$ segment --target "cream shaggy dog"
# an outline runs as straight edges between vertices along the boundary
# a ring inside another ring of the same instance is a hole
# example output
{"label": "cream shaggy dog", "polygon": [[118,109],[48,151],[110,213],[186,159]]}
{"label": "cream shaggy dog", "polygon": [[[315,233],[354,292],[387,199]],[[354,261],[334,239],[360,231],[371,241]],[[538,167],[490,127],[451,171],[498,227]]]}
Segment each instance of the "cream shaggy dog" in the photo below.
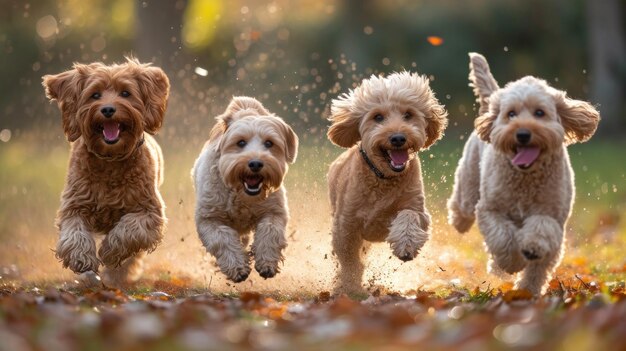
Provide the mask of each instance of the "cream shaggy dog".
{"label": "cream shaggy dog", "polygon": [[429,235],[430,216],[426,208],[419,160],[416,153],[429,147],[442,136],[447,123],[447,114],[443,106],[439,104],[429,86],[427,77],[405,72],[391,74],[387,78],[374,76],[363,81],[360,86],[332,102],[328,137],[334,144],[348,149],[331,164],[328,179],[333,220],[332,229],[332,247],[339,264],[339,269],[335,288],[336,292],[357,292],[362,290],[361,284],[364,266],[362,261],[366,247],[365,242],[388,241],[395,256],[404,261],[412,260],[427,240]]}
{"label": "cream shaggy dog", "polygon": [[480,105],[479,116],[475,122],[475,131],[467,141],[455,177],[454,191],[448,203],[450,223],[461,233],[468,231],[476,218],[491,257],[488,269],[495,274],[523,272],[516,283],[516,288],[528,290],[536,295],[543,293],[553,271],[560,262],[563,253],[565,224],[571,212],[574,191],[573,176],[566,146],[573,143],[587,141],[594,133],[600,118],[598,113],[590,103],[568,98],[565,92],[550,87],[546,81],[528,76],[499,88],[484,57],[470,52],[470,80]]}
{"label": "cream shaggy dog", "polygon": [[[76,273],[86,273],[87,278],[95,276],[101,263],[105,266],[103,277],[105,285],[120,287],[139,278],[142,272],[142,259],[146,252],[153,251],[161,241],[166,221],[163,201],[158,189],[163,180],[161,148],[150,135],[160,130],[166,108],[170,81],[161,69],[128,58],[126,63],[108,66],[101,63],[75,64],[71,70],[55,75],[44,75],[43,82],[47,97],[57,102],[62,114],[62,123],[68,141],[72,142],[68,173],[56,221],[60,234],[55,254],[63,265]],[[95,234],[106,235],[96,255]]]}
{"label": "cream shaggy dog", "polygon": [[290,163],[296,161],[298,138],[292,129],[280,118],[267,111],[259,101],[249,97],[234,97],[224,113],[216,118],[217,122],[192,171],[196,194],[196,211],[195,216],[198,234],[207,251],[214,256],[221,271],[233,282],[245,281],[251,271],[248,253],[245,251],[250,231],[255,231],[251,252],[255,260],[255,268],[262,278],[272,278],[279,272],[279,263],[283,261],[282,251],[286,246],[285,230],[289,216],[285,188],[282,184]]}

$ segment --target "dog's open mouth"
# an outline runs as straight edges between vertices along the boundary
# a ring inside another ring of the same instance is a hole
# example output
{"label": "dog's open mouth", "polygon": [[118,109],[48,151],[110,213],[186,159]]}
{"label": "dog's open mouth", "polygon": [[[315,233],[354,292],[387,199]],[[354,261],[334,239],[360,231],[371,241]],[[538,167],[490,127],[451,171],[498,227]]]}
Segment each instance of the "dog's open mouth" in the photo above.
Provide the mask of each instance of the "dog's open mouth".
{"label": "dog's open mouth", "polygon": [[515,155],[511,161],[513,165],[518,167],[521,169],[527,169],[532,166],[535,161],[536,161],[540,154],[541,149],[536,146],[518,146],[514,149]]}
{"label": "dog's open mouth", "polygon": [[243,178],[244,190],[246,194],[253,196],[257,195],[261,192],[263,184],[263,177],[259,175],[248,175]]}
{"label": "dog's open mouth", "polygon": [[120,133],[123,130],[124,126],[118,122],[110,120],[105,120],[102,124],[98,125],[97,129],[103,133],[104,141],[108,144],[114,144],[118,142]]}
{"label": "dog's open mouth", "polygon": [[383,149],[382,151],[384,155],[388,162],[391,169],[396,172],[400,172],[404,170],[406,166],[410,159],[410,154],[409,149]]}

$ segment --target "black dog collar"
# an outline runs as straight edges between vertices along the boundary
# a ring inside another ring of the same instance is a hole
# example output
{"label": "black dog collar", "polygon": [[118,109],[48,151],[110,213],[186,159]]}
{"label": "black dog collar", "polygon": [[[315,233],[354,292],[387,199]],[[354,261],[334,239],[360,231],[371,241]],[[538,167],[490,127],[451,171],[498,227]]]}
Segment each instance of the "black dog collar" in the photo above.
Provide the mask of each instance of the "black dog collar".
{"label": "black dog collar", "polygon": [[360,153],[365,161],[369,167],[378,178],[383,179],[388,179],[372,162],[367,155],[360,145],[359,144],[359,149]]}

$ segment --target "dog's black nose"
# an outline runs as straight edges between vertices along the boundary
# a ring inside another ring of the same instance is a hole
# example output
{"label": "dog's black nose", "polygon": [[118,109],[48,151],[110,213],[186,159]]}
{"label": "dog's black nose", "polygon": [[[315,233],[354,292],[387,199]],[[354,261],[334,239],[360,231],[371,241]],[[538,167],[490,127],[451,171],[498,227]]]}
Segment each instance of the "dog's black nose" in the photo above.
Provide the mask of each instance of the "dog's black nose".
{"label": "dog's black nose", "polygon": [[399,134],[395,134],[390,137],[390,142],[393,146],[398,147],[399,147],[403,146],[406,142],[406,138],[404,134],[403,134],[397,133]]}
{"label": "dog's black nose", "polygon": [[531,139],[531,132],[527,129],[518,129],[516,132],[516,138],[519,143],[523,145],[527,144]]}
{"label": "dog's black nose", "polygon": [[263,162],[259,160],[251,160],[250,162],[249,160],[248,166],[252,172],[259,172],[263,167]]}
{"label": "dog's black nose", "polygon": [[111,106],[105,106],[101,108],[101,112],[105,117],[109,118],[113,116],[116,111],[115,107]]}

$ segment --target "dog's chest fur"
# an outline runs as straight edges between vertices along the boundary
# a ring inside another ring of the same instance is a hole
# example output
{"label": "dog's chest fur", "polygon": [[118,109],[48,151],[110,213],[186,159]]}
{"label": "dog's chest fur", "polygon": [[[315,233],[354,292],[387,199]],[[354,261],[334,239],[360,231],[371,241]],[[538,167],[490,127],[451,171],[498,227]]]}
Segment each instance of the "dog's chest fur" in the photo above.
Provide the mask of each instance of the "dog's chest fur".
{"label": "dog's chest fur", "polygon": [[260,195],[253,197],[245,194],[241,191],[236,191],[228,187],[223,181],[216,163],[210,166],[207,188],[202,199],[202,208],[207,211],[206,216],[217,218],[243,235],[247,234],[254,229],[259,220],[263,217],[280,202],[281,197],[284,197],[284,188],[282,187],[277,191],[266,196]]}
{"label": "dog's chest fur", "polygon": [[70,171],[62,197],[62,202],[60,213],[79,213],[92,231],[105,234],[113,228],[124,214],[138,211],[148,208],[153,209],[156,204],[144,200],[153,197],[157,190],[153,187],[146,187],[146,184],[153,184],[156,176],[154,163],[145,147],[139,149],[127,159],[122,161],[108,161],[100,159],[86,150],[85,145],[79,142],[73,150],[70,162]]}
{"label": "dog's chest fur", "polygon": [[366,165],[358,153],[354,153],[347,160],[346,167],[352,167],[352,172],[349,176],[342,174],[336,179],[329,179],[329,181],[345,182],[340,188],[347,192],[336,206],[341,209],[339,213],[344,218],[342,223],[354,229],[350,231],[359,232],[365,240],[377,242],[384,241],[389,234],[389,226],[399,212],[404,209],[412,209],[418,211],[424,211],[422,186],[420,174],[420,164],[417,158],[410,161],[409,166],[405,173],[396,177],[387,179],[379,179]]}
{"label": "dog's chest fur", "polygon": [[490,208],[502,211],[515,223],[520,227],[525,219],[532,215],[546,215],[552,217],[563,223],[571,209],[571,199],[573,190],[571,182],[571,175],[566,152],[558,153],[538,162],[528,171],[520,171],[511,166],[509,159],[491,150],[485,156],[481,165],[481,198],[479,208],[488,203]]}

